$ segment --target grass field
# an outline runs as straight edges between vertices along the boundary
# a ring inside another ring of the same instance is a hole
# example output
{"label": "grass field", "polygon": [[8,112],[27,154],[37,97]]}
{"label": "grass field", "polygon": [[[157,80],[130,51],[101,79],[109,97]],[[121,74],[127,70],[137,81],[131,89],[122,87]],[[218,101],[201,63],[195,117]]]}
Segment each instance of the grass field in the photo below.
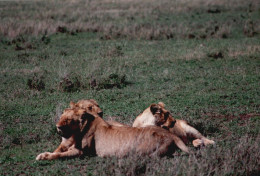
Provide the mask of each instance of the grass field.
{"label": "grass field", "polygon": [[[0,148],[0,175],[195,175],[260,175],[260,51],[260,6],[258,0],[214,0],[124,0],[70,0],[65,1],[57,0],[8,1],[0,1]],[[178,151],[173,158],[154,158],[131,156],[121,159],[113,158],[85,157],[65,160],[45,161],[35,161],[35,157],[41,152],[54,150],[62,140],[56,132],[55,123],[64,109],[69,106],[69,102],[91,98],[97,100],[104,112],[104,119],[114,116],[116,120],[130,125],[137,115],[151,104],[163,101],[174,117],[186,120],[206,136],[216,141],[216,145],[198,150],[192,149],[194,154],[186,155]]]}

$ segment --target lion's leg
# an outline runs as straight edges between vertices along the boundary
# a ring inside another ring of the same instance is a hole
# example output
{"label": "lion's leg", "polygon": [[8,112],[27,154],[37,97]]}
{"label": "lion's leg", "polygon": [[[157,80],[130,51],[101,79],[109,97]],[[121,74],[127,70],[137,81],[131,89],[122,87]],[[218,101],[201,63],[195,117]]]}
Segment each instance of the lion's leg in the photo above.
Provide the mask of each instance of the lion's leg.
{"label": "lion's leg", "polygon": [[177,147],[181,149],[183,151],[187,153],[189,153],[189,149],[188,148],[185,144],[178,136],[174,135],[173,134],[173,139]]}
{"label": "lion's leg", "polygon": [[68,150],[68,148],[62,144],[60,144],[57,149],[54,149],[56,150],[52,153],[59,153],[64,152]]}
{"label": "lion's leg", "polygon": [[72,148],[69,148],[67,152],[59,153],[59,158],[69,157],[73,157],[82,155],[84,153],[82,151],[74,147],[70,147]]}
{"label": "lion's leg", "polygon": [[196,148],[197,147],[201,145],[207,145],[216,143],[212,140],[210,140],[205,137],[197,130],[191,126],[186,123],[185,121],[181,121],[180,126],[181,124],[181,126],[188,136],[195,138],[194,142],[193,140],[193,144]]}
{"label": "lion's leg", "polygon": [[[170,154],[168,153],[173,153],[172,148],[168,148],[172,145],[172,142],[174,141],[175,144],[178,148],[187,153],[189,153],[189,149],[188,148],[184,143],[178,136],[174,135],[172,135],[172,139],[174,140],[172,141],[169,141],[162,144],[159,146],[158,147],[158,148],[154,154],[153,152],[151,156],[154,156],[155,154],[159,156],[163,156],[167,153]],[[171,143],[168,143],[169,142]]]}
{"label": "lion's leg", "polygon": [[74,137],[73,139],[72,137],[68,139],[62,138],[62,142],[61,143],[58,147],[54,152],[55,153],[59,153],[67,151],[73,144],[74,142]]}
{"label": "lion's leg", "polygon": [[70,157],[74,157],[79,156],[82,154],[82,151],[76,148],[72,147],[73,148],[69,148],[69,150],[65,152],[59,153],[54,153],[46,152],[39,154],[36,158],[36,160],[52,160],[60,158]]}

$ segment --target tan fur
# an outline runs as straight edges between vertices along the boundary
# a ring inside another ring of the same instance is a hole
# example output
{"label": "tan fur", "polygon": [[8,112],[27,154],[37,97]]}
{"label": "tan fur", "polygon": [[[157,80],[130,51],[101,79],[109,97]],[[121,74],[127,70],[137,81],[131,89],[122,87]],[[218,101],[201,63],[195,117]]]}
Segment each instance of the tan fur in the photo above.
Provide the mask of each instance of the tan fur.
{"label": "tan fur", "polygon": [[[136,118],[133,124],[133,127],[144,127],[154,125],[162,127],[169,130],[170,131],[179,137],[187,144],[189,138],[193,138],[192,144],[196,147],[198,147],[204,145],[214,144],[215,142],[212,140],[210,140],[205,137],[197,130],[193,127],[189,125],[186,121],[173,118],[169,111],[165,109],[165,105],[162,101],[157,104],[151,104],[149,108],[148,108],[142,113],[138,116]],[[94,100],[81,100],[75,105],[78,107],[86,108],[88,107],[90,103],[94,103],[90,106],[96,107],[92,109],[97,111],[95,112],[102,112],[102,111],[99,107],[97,102]],[[126,126],[126,125],[113,120],[108,120],[110,121],[106,121],[111,125],[118,126]]]}
{"label": "tan fur", "polygon": [[116,126],[129,126],[127,125],[113,120],[108,120],[106,121],[109,125]]}
{"label": "tan fur", "polygon": [[42,153],[37,156],[35,160],[49,160],[66,157],[73,157],[82,155],[85,152],[93,152],[89,154],[96,154],[101,157],[114,156],[121,157],[129,155],[132,152],[141,155],[156,155],[163,156],[168,154],[172,154],[177,146],[184,151],[188,153],[188,149],[179,137],[159,127],[153,126],[142,128],[138,128],[122,126],[111,126],[106,122],[96,113],[88,109],[83,109],[73,105],[73,109],[66,109],[61,116],[59,122],[56,124],[58,131],[64,139],[61,144],[53,153],[47,152]]}
{"label": "tan fur", "polygon": [[[103,113],[103,112],[96,101],[92,99],[88,99],[90,100],[80,100],[76,103],[72,102],[70,102],[70,107],[71,109],[78,108],[88,109],[90,112],[95,113],[96,113],[102,117]],[[58,147],[54,152],[57,153],[68,151],[68,149],[72,146],[75,141],[73,137],[67,138],[62,137],[62,141],[60,145]],[[63,113],[64,113],[67,111],[65,110]]]}
{"label": "tan fur", "polygon": [[90,100],[80,100],[76,103],[72,102],[70,102],[70,108],[74,108],[77,107],[85,109],[88,109],[89,111],[97,113],[98,115],[102,117],[103,116],[103,112],[96,101],[92,99],[88,99]]}
{"label": "tan fur", "polygon": [[161,102],[157,103],[159,104],[153,104],[142,113],[138,115],[133,124],[133,127],[144,127],[152,125],[160,126],[168,130],[179,137],[187,144],[188,140],[188,138],[194,138],[193,142],[192,142],[195,147],[196,147],[203,145],[207,145],[216,143],[212,140],[210,140],[205,137],[197,130],[188,124],[186,121],[182,120],[174,119],[171,115],[165,108],[165,104]]}

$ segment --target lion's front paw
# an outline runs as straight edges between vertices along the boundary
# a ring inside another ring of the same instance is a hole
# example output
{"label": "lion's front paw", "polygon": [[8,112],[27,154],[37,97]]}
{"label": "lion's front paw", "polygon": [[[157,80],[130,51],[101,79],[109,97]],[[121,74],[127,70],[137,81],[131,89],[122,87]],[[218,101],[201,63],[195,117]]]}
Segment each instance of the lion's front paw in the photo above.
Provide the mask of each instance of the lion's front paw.
{"label": "lion's front paw", "polygon": [[205,145],[214,145],[215,143],[213,140],[205,139],[204,142]]}
{"label": "lion's front paw", "polygon": [[203,145],[204,144],[202,140],[201,139],[197,139],[192,141],[194,147],[199,147]]}
{"label": "lion's front paw", "polygon": [[36,158],[36,160],[51,160],[52,158],[52,153],[48,152],[46,152],[39,154]]}

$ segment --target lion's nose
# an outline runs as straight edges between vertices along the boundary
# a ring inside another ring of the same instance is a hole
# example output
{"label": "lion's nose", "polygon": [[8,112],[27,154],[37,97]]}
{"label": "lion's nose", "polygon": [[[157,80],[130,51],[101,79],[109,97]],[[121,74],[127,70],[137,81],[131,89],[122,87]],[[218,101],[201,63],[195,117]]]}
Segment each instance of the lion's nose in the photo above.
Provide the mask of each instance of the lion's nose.
{"label": "lion's nose", "polygon": [[62,127],[57,125],[56,126],[58,133],[61,133],[62,131]]}

